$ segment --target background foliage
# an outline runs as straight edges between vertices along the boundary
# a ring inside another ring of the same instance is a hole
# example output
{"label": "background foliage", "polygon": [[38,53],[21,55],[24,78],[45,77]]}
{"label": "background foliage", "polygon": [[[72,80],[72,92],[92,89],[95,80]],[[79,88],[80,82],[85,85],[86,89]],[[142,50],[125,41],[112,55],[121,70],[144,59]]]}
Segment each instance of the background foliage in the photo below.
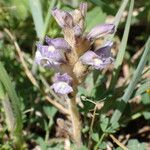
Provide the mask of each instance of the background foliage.
{"label": "background foliage", "polygon": [[[23,149],[30,149],[39,148],[43,150],[50,149],[64,149],[67,144],[63,136],[56,136],[61,125],[57,120],[61,118],[65,123],[67,118],[46,99],[47,94],[52,98],[56,97],[47,84],[51,85],[51,78],[54,72],[40,67],[38,69],[34,61],[34,57],[36,49],[36,41],[43,41],[45,35],[52,37],[62,36],[60,29],[51,15],[50,11],[54,6],[66,10],[72,10],[78,6],[81,0],[6,0],[1,0],[0,5],[0,93],[0,149],[4,150],[17,149],[21,143]],[[86,150],[89,146],[93,149],[108,149],[108,147],[118,150],[126,148],[130,150],[143,150],[148,149],[150,138],[148,132],[150,128],[149,124],[150,114],[150,38],[148,41],[150,30],[150,1],[136,0],[133,11],[132,10],[133,1],[129,1],[123,15],[119,21],[119,25],[116,33],[114,37],[114,46],[112,50],[113,54],[116,59],[114,68],[102,71],[94,71],[89,74],[85,80],[84,86],[78,86],[78,94],[81,99],[81,104],[79,108],[82,115],[83,129],[82,129],[84,145],[81,149]],[[122,3],[120,0],[88,0],[89,7],[86,21],[87,25],[86,32],[96,25],[101,23],[108,22],[112,23]],[[123,145],[117,144],[119,140]],[[70,146],[75,149],[75,144]],[[147,40],[147,44],[144,48],[144,46]],[[111,81],[112,74],[114,77]],[[21,56],[25,62],[22,61]]]}

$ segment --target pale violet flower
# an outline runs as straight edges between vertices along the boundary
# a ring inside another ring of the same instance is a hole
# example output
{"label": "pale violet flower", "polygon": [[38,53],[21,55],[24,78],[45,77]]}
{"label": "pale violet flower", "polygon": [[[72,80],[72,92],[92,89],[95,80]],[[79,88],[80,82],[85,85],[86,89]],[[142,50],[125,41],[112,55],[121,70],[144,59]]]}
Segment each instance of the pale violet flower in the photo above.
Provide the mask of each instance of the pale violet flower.
{"label": "pale violet flower", "polygon": [[55,82],[60,81],[66,82],[67,84],[71,85],[73,78],[72,80],[72,76],[71,78],[67,73],[63,74],[57,73],[55,76]]}
{"label": "pale violet flower", "polygon": [[71,93],[73,90],[73,88],[71,86],[72,82],[72,78],[66,73],[61,75],[62,74],[58,73],[55,75],[55,83],[51,86],[54,91],[59,94],[63,94],[62,95]]}
{"label": "pale violet flower", "polygon": [[56,48],[52,45],[50,45],[46,46],[41,44],[37,44],[37,47],[38,49],[36,53],[35,60],[37,63],[37,64],[41,65],[45,67],[48,67],[57,66],[65,62],[66,61],[62,51],[61,51],[57,49],[54,49]]}
{"label": "pale violet flower", "polygon": [[70,45],[66,42],[64,38],[58,38],[52,39],[54,38],[48,38],[50,37],[46,36],[45,40],[48,45],[52,45],[57,49],[64,50],[65,51],[70,50]]}
{"label": "pale violet flower", "polygon": [[98,25],[93,28],[87,35],[87,39],[91,40],[99,38],[105,35],[114,33],[115,29],[115,28],[114,24],[100,24],[102,25]]}
{"label": "pale violet flower", "polygon": [[102,47],[95,51],[87,51],[83,56],[82,55],[80,59],[83,64],[89,65],[96,69],[101,69],[105,68],[105,67],[113,62],[113,57],[112,59],[111,50],[110,52],[112,45],[113,44],[109,42],[103,47]]}
{"label": "pale violet flower", "polygon": [[55,93],[62,94],[63,95],[71,93],[73,90],[71,86],[70,86],[65,82],[56,82],[58,83],[54,83],[51,87],[54,89]]}

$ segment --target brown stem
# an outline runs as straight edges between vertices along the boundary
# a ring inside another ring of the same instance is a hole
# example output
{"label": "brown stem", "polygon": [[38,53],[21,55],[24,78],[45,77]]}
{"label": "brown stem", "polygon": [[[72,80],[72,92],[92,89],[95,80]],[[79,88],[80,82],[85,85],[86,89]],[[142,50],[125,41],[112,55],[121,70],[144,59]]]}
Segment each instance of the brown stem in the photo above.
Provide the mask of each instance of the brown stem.
{"label": "brown stem", "polygon": [[66,98],[68,104],[68,108],[69,110],[72,123],[73,134],[73,138],[78,147],[80,147],[82,145],[81,134],[81,123],[80,116],[77,106],[76,101],[74,96],[71,100],[67,95]]}

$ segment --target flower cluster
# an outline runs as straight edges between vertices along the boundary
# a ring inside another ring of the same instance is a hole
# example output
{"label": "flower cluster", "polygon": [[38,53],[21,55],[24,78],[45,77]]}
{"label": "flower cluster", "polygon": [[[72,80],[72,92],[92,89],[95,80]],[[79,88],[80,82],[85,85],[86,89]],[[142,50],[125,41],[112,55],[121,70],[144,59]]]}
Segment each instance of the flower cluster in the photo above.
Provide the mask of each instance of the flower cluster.
{"label": "flower cluster", "polygon": [[102,47],[96,50],[93,47],[94,42],[99,38],[105,36],[105,35],[114,33],[115,27],[113,24],[104,24],[98,25],[91,30],[88,34],[84,33],[85,29],[85,18],[87,10],[87,3],[83,3],[79,5],[79,9],[75,9],[74,11],[69,12],[60,10],[56,8],[52,10],[52,14],[58,24],[62,29],[63,34],[64,38],[60,37],[55,39],[47,37],[45,38],[47,45],[37,44],[37,50],[35,59],[36,59],[37,64],[47,67],[54,68],[58,72],[55,77],[55,81],[52,87],[56,93],[63,94],[67,94],[71,93],[76,86],[82,81],[87,71],[91,68],[98,69],[102,69],[113,62],[113,59],[111,55],[111,48],[113,43],[110,41],[106,42]]}

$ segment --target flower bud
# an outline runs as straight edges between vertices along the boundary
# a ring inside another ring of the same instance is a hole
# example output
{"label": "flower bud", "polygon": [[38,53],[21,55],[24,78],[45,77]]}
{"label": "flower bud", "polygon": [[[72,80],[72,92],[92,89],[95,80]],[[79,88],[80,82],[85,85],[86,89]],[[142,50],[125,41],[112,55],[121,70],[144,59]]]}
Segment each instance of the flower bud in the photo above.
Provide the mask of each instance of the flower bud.
{"label": "flower bud", "polygon": [[60,10],[56,8],[52,10],[52,14],[55,19],[61,28],[66,28],[64,27],[72,28],[73,26],[73,18],[70,13],[69,13],[65,11]]}

